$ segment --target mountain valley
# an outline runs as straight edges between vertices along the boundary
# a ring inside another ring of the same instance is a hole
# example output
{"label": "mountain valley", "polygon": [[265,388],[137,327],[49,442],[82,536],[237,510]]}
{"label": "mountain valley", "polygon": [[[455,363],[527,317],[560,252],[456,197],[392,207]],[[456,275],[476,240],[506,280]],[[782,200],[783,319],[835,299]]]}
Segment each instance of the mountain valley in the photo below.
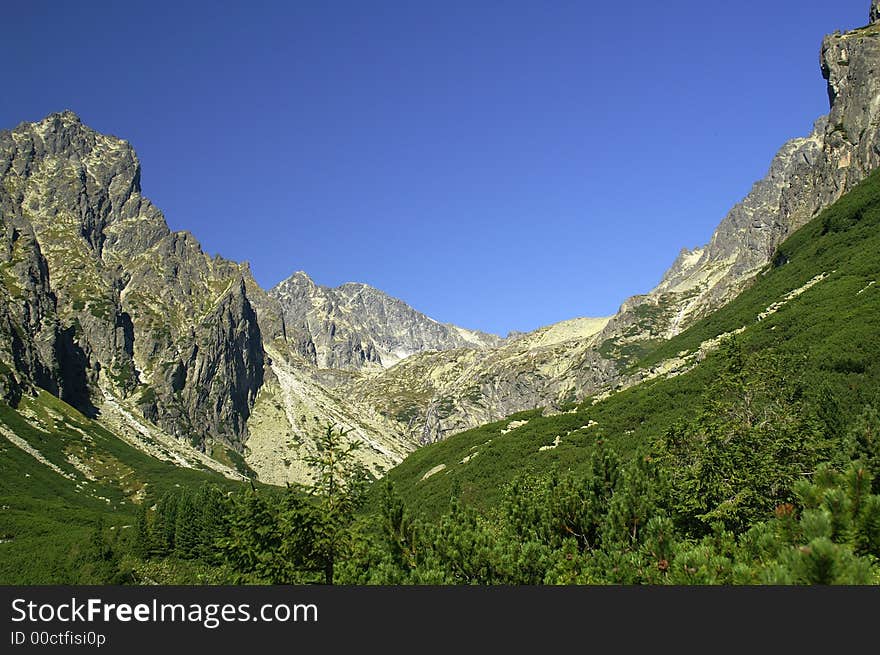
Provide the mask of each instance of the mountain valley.
{"label": "mountain valley", "polygon": [[[412,515],[432,522],[467,505],[490,524],[506,507],[505,529],[519,530],[510,485],[525,484],[523,498],[560,474],[596,476],[607,443],[629,476],[640,465],[665,467],[657,488],[696,489],[673,472],[712,469],[680,446],[687,441],[699,453],[714,432],[694,419],[723,413],[711,402],[719,381],[754,385],[764,376],[791,394],[781,400],[765,387],[755,394],[803,439],[760,454],[762,463],[786,460],[786,489],[759,487],[777,506],[719,492],[704,504],[662,506],[656,517],[674,516],[687,549],[711,532],[711,519],[740,539],[757,514],[795,502],[791,470],[803,465],[812,484],[817,467],[832,462],[842,472],[850,463],[841,444],[867,458],[880,439],[855,424],[877,404],[880,235],[880,9],[873,0],[869,26],[824,37],[819,57],[831,107],[807,136],[787,141],[772,160],[768,174],[723,218],[706,246],[682,250],[652,292],[627,298],[612,317],[575,317],[525,334],[494,335],[440,322],[371,286],[352,282],[330,289],[298,270],[270,290],[259,286],[248,264],[206,254],[194,234],[170,229],[161,211],[142,193],[140,161],[128,141],[95,131],[69,110],[0,133],[0,517],[0,580],[13,584],[76,580],[64,549],[78,553],[92,526],[108,518],[117,534],[162,513],[162,499],[195,488],[219,508],[226,501],[203,490],[214,484],[223,494],[308,492],[321,487],[328,425],[373,480],[362,513],[389,518],[392,484]],[[439,583],[468,581],[436,564],[446,556],[431,551],[438,560],[398,563],[395,574],[349,581]],[[208,559],[176,572],[151,562],[144,550],[140,582],[217,582]],[[874,557],[877,527],[853,511],[851,534],[874,534],[854,546],[854,557]],[[539,581],[567,581],[555,540]],[[770,568],[753,573],[751,580],[788,580]],[[236,581],[291,581],[249,571]],[[632,525],[632,548],[654,563]],[[851,579],[879,579],[859,562]],[[597,535],[579,544],[577,558],[594,549]],[[397,549],[408,539],[400,508]],[[40,546],[47,535],[65,534],[51,549]],[[812,459],[784,460],[793,451],[809,453]],[[791,417],[802,409],[806,427]]]}

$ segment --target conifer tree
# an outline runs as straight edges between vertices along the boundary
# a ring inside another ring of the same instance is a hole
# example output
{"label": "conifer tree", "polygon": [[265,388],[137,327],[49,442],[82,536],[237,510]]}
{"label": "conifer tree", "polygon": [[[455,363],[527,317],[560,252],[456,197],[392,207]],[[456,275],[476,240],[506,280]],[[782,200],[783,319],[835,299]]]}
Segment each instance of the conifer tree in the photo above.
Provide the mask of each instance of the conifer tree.
{"label": "conifer tree", "polygon": [[133,551],[136,556],[144,559],[148,557],[151,549],[148,516],[148,509],[146,504],[142,504],[139,508],[136,521]]}
{"label": "conifer tree", "polygon": [[235,498],[230,511],[227,534],[217,541],[218,548],[235,573],[233,580],[237,583],[247,583],[260,582],[274,584],[289,584],[291,580],[288,563],[280,556],[282,539],[276,510],[271,503],[254,489],[249,488]]}
{"label": "conifer tree", "polygon": [[333,585],[336,560],[347,552],[352,542],[351,531],[356,511],[363,500],[369,475],[366,469],[357,459],[355,455],[360,446],[359,442],[345,440],[351,430],[336,429],[332,424],[328,424],[325,432],[315,440],[316,452],[304,459],[316,473],[311,493],[317,501],[317,520],[314,527],[314,554],[324,574],[324,583]]}
{"label": "conifer tree", "polygon": [[868,405],[855,420],[849,434],[850,442],[854,458],[863,461],[873,478],[872,490],[873,494],[880,494],[880,414],[874,406]]}
{"label": "conifer tree", "polygon": [[155,554],[160,555],[169,555],[174,549],[174,540],[176,528],[176,517],[178,501],[175,493],[169,491],[164,493],[157,503],[151,533],[150,543]]}
{"label": "conifer tree", "polygon": [[399,569],[406,570],[414,568],[417,563],[416,530],[415,523],[407,513],[403,502],[395,493],[392,482],[386,479],[383,485],[383,489],[381,515],[384,538],[392,561]]}
{"label": "conifer tree", "polygon": [[187,491],[182,491],[179,496],[175,516],[174,551],[179,557],[186,559],[196,558],[199,554],[202,523],[200,513],[197,508],[192,493]]}
{"label": "conifer tree", "polygon": [[691,531],[703,534],[712,522],[720,520],[729,528],[743,532],[749,525],[768,518],[777,505],[792,500],[792,487],[803,475],[813,472],[819,462],[827,460],[839,444],[823,432],[825,424],[805,394],[795,363],[769,352],[746,356],[734,338],[722,347],[718,377],[710,387],[696,416],[669,429],[657,450],[671,481],[670,501],[680,521]]}

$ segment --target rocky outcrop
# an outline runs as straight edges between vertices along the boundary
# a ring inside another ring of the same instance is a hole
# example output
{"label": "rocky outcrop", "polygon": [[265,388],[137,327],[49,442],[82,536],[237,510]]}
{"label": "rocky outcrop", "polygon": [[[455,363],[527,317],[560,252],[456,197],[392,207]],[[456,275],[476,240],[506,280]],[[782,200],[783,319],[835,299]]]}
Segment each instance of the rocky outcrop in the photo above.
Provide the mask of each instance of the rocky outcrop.
{"label": "rocky outcrop", "polygon": [[50,389],[53,393],[71,398],[74,394],[65,382],[58,357],[62,341],[55,312],[55,299],[49,287],[47,266],[31,227],[14,214],[14,207],[8,206],[8,196],[0,201],[0,220],[4,234],[0,247],[0,273],[3,283],[0,287],[0,368],[4,374],[0,376],[0,397],[13,405],[17,404],[23,392],[39,387]]}
{"label": "rocky outcrop", "polygon": [[343,387],[346,396],[357,402],[377,408],[381,414],[398,422],[407,438],[423,444],[434,442],[460,431],[501,418],[514,412],[541,406],[555,406],[576,400],[597,390],[617,372],[614,362],[602,357],[597,348],[597,337],[609,320],[583,318],[570,320],[509,339],[499,347],[487,349],[464,348],[415,354],[387,371],[354,379]]}
{"label": "rocky outcrop", "polygon": [[[838,33],[827,36],[822,43],[820,60],[822,75],[826,79],[831,112],[818,120],[809,136],[792,140],[785,144],[773,160],[767,177],[755,184],[749,195],[724,218],[706,246],[677,259],[656,289],[642,299],[633,299],[621,309],[623,315],[646,303],[665,307],[668,311],[663,323],[655,326],[655,334],[671,336],[736,296],[755,274],[772,260],[780,243],[865,178],[880,162],[880,78],[876,73],[880,63],[880,27],[876,23],[844,34]],[[877,6],[874,2],[871,19],[875,22]],[[624,318],[619,316],[612,330]]]}
{"label": "rocky outcrop", "polygon": [[465,347],[485,348],[499,345],[502,341],[499,337],[438,322],[418,312],[403,302],[365,284],[349,283],[333,289],[316,285],[305,272],[297,272],[268,292],[281,306],[285,325],[309,335],[315,350],[315,362],[320,368],[357,369],[373,366],[386,368],[415,353],[431,350],[446,350]]}
{"label": "rocky outcrop", "polygon": [[[95,411],[107,394],[132,400],[146,416],[171,433],[203,447],[214,439],[241,448],[250,408],[264,377],[261,333],[255,312],[248,300],[242,267],[235,263],[205,255],[192,234],[171,232],[160,211],[141,194],[139,161],[128,142],[90,130],[72,112],[63,112],[0,134],[0,172],[4,225],[9,233],[4,245],[11,262],[3,286],[7,296],[5,316],[19,316],[23,346],[12,346],[21,353],[11,367],[18,375],[86,410]],[[8,310],[17,287],[27,301],[14,312]]]}
{"label": "rocky outcrop", "polygon": [[181,394],[188,416],[202,423],[207,434],[220,441],[230,441],[230,435],[237,436],[231,444],[241,451],[246,434],[246,424],[257,393],[263,382],[264,357],[257,317],[247,297],[244,281],[240,278],[217,302],[196,328],[189,355],[182,369],[186,377]]}

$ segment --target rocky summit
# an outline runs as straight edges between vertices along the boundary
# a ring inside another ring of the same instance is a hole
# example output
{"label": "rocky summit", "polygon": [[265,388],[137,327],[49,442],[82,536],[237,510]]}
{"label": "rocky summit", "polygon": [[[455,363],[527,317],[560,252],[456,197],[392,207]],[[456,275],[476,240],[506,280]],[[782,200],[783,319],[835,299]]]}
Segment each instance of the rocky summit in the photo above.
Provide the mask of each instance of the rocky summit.
{"label": "rocky summit", "polygon": [[17,407],[25,397],[43,389],[116,431],[164,444],[147,452],[174,459],[178,444],[228,463],[273,484],[311,479],[306,457],[315,452],[314,436],[330,422],[348,431],[346,438],[364,443],[357,456],[378,475],[421,445],[521,410],[543,407],[547,413],[567,411],[564,405],[607,394],[653,376],[674,373],[689,365],[686,356],[643,370],[638,367],[640,354],[675,335],[737,296],[767,267],[786,264],[782,241],[863,180],[880,162],[880,1],[872,0],[869,26],[825,37],[820,50],[820,70],[826,82],[830,109],[809,134],[783,144],[766,175],[723,219],[707,245],[682,251],[653,291],[627,299],[612,318],[577,318],[506,339],[438,322],[373,287],[355,282],[328,289],[299,271],[267,292],[256,283],[247,264],[206,255],[192,233],[170,231],[161,211],[142,194],[140,162],[129,142],[93,131],[69,110],[0,133],[0,393],[6,405]]}
{"label": "rocky summit", "polygon": [[70,111],[0,134],[0,202],[5,240],[4,323],[20,336],[4,359],[11,372],[6,383],[6,398],[11,400],[23,390],[37,385],[55,393],[88,414],[96,414],[106,398],[125,398],[144,416],[172,434],[201,445],[214,440],[234,445],[244,443],[247,416],[264,374],[260,326],[246,292],[246,267],[204,254],[192,234],[171,232],[160,211],[141,194],[139,160],[127,141],[96,133]]}
{"label": "rocky summit", "polygon": [[315,364],[322,368],[358,369],[372,364],[387,368],[417,352],[471,347],[484,348],[499,345],[502,340],[496,336],[441,323],[418,312],[403,302],[365,284],[348,283],[333,289],[316,285],[306,273],[298,271],[269,291],[269,295],[278,301],[287,325],[297,327],[309,334],[315,346]]}

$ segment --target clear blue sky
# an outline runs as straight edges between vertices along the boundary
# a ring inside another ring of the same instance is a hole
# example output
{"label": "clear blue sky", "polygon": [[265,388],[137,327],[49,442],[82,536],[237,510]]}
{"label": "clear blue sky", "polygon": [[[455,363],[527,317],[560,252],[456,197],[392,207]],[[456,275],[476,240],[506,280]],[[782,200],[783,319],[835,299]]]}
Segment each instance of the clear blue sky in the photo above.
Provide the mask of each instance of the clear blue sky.
{"label": "clear blue sky", "polygon": [[191,230],[209,253],[250,262],[258,281],[268,288],[299,269],[326,286],[356,280],[376,286],[439,320],[503,334],[578,316],[612,314],[627,296],[651,290],[682,247],[703,245],[726,212],[765,173],[774,152],[789,137],[805,135],[829,106],[817,59],[823,34],[866,24],[870,0],[690,0],[603,2],[453,0],[398,2],[317,1],[213,3],[115,2],[7,2],[0,51],[0,128],[72,108],[91,127],[130,140],[141,158],[143,191],[163,210],[171,228]]}

